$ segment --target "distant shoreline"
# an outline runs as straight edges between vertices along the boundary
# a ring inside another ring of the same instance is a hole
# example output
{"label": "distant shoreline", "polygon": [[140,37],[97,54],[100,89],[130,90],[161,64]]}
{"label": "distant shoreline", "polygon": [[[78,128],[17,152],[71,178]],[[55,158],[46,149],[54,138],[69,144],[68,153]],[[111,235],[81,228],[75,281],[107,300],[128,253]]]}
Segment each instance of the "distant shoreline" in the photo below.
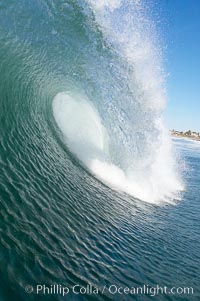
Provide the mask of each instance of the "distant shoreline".
{"label": "distant shoreline", "polygon": [[177,138],[186,138],[191,140],[200,141],[200,133],[196,132],[191,132],[190,130],[186,132],[182,132],[173,130],[171,131],[170,132],[171,136]]}

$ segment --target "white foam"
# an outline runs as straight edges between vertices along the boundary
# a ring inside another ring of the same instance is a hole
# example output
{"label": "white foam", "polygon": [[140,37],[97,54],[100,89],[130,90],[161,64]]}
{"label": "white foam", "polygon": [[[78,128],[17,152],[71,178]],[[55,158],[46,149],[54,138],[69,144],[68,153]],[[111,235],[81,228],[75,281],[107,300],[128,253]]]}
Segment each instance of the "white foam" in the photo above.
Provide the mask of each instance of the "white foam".
{"label": "white foam", "polygon": [[[131,195],[147,202],[155,203],[159,203],[163,201],[171,201],[174,196],[174,192],[181,188],[172,168],[169,155],[169,150],[166,146],[170,147],[169,140],[164,143],[164,149],[158,149],[156,158],[149,169],[124,170],[112,162],[109,150],[109,138],[98,113],[89,100],[79,95],[71,95],[67,93],[60,93],[53,99],[53,111],[55,119],[62,132],[65,141],[68,146],[89,169],[94,175],[113,188],[119,191],[123,191]],[[171,164],[168,166],[165,164]]]}
{"label": "white foam", "polygon": [[109,0],[111,1],[104,0],[98,1],[94,0],[90,0],[90,4],[91,3],[93,7],[95,7],[96,10],[102,10],[106,8],[107,8],[112,11],[113,10],[120,7],[121,3],[121,0]]}
{"label": "white foam", "polygon": [[92,158],[98,154],[100,156],[105,156],[108,149],[108,140],[107,136],[106,131],[102,124],[98,113],[90,102],[85,98],[78,95],[73,95],[68,93],[62,92],[57,95],[54,99],[53,104],[53,110],[55,119],[57,123],[63,134],[65,140],[70,147],[70,148],[83,162],[87,164]]}

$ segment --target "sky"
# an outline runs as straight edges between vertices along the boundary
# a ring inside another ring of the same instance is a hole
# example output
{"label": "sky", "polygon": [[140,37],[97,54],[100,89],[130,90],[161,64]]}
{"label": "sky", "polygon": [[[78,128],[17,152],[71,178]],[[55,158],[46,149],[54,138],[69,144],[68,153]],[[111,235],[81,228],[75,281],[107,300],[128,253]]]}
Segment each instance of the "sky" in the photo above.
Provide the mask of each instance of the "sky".
{"label": "sky", "polygon": [[184,130],[182,131],[190,130],[200,132],[200,0],[165,0],[165,12],[167,20],[166,33],[167,50],[165,54],[166,58],[166,70],[168,74],[167,81],[167,85],[168,101],[165,116],[166,122],[169,129]]}

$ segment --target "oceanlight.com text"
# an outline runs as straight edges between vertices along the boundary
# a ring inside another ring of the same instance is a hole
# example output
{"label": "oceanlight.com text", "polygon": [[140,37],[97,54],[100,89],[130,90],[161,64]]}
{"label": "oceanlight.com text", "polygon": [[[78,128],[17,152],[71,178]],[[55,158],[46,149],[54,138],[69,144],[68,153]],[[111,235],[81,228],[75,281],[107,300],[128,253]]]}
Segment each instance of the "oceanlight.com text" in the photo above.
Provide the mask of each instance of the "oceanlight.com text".
{"label": "oceanlight.com text", "polygon": [[160,286],[158,285],[154,286],[146,285],[135,287],[118,286],[114,284],[110,285],[106,285],[100,288],[97,287],[90,284],[86,286],[82,286],[78,284],[71,287],[59,284],[46,285],[44,284],[37,284],[35,287],[31,285],[25,286],[25,290],[27,294],[46,295],[56,295],[65,296],[69,294],[80,295],[95,295],[99,294],[114,295],[148,295],[152,297],[159,295],[193,295],[194,291],[193,287],[176,287]]}

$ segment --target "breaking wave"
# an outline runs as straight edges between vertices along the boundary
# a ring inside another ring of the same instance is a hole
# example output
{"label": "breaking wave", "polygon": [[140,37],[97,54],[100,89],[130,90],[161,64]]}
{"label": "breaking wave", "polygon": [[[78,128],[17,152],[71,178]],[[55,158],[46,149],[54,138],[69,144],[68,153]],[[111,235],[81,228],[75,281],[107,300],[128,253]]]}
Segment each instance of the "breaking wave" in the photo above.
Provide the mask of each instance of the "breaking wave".
{"label": "breaking wave", "polygon": [[[105,183],[117,190],[123,191],[140,199],[150,202],[171,201],[178,197],[178,192],[183,188],[178,172],[169,136],[164,124],[162,115],[166,102],[166,96],[164,84],[165,78],[162,63],[162,53],[154,23],[148,16],[144,6],[141,1],[131,1],[107,0],[99,2],[88,0],[83,9],[89,40],[93,39],[92,52],[92,64],[86,67],[86,78],[90,77],[90,82],[85,80],[82,89],[70,87],[68,91],[57,94],[53,101],[53,110],[55,119],[63,135],[64,140],[71,150],[87,167],[91,172]],[[89,64],[87,56],[84,64]],[[91,89],[92,84],[93,92],[89,93]]]}

